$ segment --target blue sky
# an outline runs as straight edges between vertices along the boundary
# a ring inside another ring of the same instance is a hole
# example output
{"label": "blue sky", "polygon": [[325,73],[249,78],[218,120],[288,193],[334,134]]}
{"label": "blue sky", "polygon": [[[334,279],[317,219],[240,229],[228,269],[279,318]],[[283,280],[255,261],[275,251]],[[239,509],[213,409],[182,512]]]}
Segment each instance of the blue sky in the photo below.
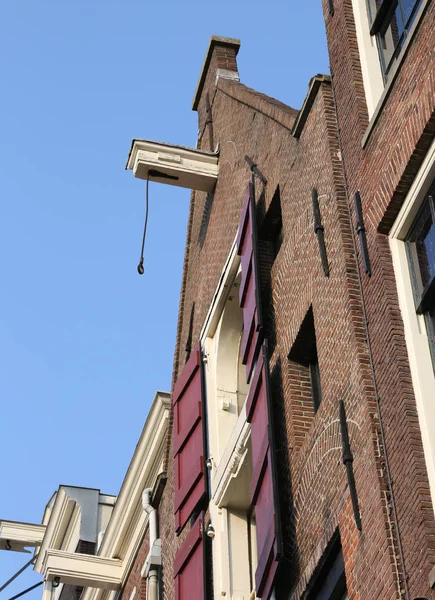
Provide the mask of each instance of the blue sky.
{"label": "blue sky", "polygon": [[[145,252],[145,276],[136,274],[144,216],[144,184],[123,169],[133,136],[195,146],[198,125],[191,104],[210,34],[240,38],[242,43],[238,59],[241,82],[300,109],[311,75],[329,72],[321,0],[289,1],[193,2],[114,0],[2,0],[0,11],[1,96],[0,137],[0,250],[2,269],[2,292],[0,298],[0,376],[2,451],[0,491],[0,518],[40,522],[46,502],[59,484],[95,487],[106,493],[117,493],[156,389],[169,391],[190,191],[150,183],[150,217]],[[0,553],[0,585],[27,560],[26,555]],[[0,594],[4,600],[40,579],[31,571]],[[30,600],[40,598],[40,588],[26,597]]]}

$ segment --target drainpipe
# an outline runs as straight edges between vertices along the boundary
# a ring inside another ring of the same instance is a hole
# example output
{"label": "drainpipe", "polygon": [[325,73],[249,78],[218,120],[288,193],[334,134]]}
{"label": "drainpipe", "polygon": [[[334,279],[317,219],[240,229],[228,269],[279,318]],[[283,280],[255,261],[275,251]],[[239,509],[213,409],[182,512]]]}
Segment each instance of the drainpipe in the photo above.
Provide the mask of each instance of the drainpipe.
{"label": "drainpipe", "polygon": [[149,536],[150,550],[142,570],[142,576],[147,576],[147,600],[158,600],[158,590],[159,586],[158,575],[158,570],[161,564],[161,543],[158,534],[157,511],[151,504],[152,488],[148,488],[143,491],[142,498],[142,506],[149,518]]}

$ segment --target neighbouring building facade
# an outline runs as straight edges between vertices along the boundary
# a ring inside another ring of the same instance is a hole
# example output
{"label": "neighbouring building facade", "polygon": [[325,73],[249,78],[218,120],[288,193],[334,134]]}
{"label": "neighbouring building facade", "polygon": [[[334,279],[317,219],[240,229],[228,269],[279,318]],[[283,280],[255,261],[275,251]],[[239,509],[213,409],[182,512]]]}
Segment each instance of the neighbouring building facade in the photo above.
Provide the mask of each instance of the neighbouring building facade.
{"label": "neighbouring building facade", "polygon": [[74,584],[84,600],[186,600],[270,600],[419,600],[435,598],[435,412],[432,405],[435,391],[435,9],[432,0],[326,0],[323,4],[332,74],[312,77],[304,104],[298,111],[241,84],[237,64],[239,40],[211,37],[192,106],[198,114],[199,133],[196,149],[133,139],[127,165],[138,178],[192,189],[179,311],[171,395],[157,395],[118,499],[96,494],[104,508],[104,535],[96,536],[87,560],[81,558],[79,517],[71,509],[64,525],[70,536],[47,535],[60,528],[57,508],[65,494],[78,502],[75,490],[60,488],[40,526],[4,524],[0,536],[18,547],[31,538],[39,550],[36,567],[44,575],[46,600],[53,600],[53,584],[65,584],[65,596]]}

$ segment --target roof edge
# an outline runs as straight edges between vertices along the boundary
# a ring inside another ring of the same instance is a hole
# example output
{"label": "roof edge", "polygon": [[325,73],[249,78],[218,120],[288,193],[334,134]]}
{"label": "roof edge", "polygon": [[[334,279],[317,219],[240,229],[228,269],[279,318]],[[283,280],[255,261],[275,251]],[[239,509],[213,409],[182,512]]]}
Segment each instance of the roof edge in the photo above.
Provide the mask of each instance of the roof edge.
{"label": "roof edge", "polygon": [[293,126],[292,134],[295,138],[299,138],[307,120],[309,114],[312,108],[318,91],[322,83],[326,83],[331,84],[331,77],[328,75],[318,74],[310,79],[308,92],[300,109]]}

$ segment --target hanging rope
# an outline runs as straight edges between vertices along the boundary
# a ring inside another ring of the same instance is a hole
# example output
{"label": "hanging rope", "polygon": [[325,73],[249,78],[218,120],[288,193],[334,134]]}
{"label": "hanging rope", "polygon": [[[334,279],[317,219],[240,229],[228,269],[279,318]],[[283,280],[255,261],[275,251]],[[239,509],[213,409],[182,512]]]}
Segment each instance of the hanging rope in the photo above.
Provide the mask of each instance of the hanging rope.
{"label": "hanging rope", "polygon": [[140,275],[144,275],[144,269],[143,265],[144,259],[144,249],[146,234],[147,225],[148,217],[149,204],[148,200],[149,184],[149,173],[148,171],[146,182],[146,207],[144,227],[142,243],[140,259],[139,263],[137,267],[137,270]]}

